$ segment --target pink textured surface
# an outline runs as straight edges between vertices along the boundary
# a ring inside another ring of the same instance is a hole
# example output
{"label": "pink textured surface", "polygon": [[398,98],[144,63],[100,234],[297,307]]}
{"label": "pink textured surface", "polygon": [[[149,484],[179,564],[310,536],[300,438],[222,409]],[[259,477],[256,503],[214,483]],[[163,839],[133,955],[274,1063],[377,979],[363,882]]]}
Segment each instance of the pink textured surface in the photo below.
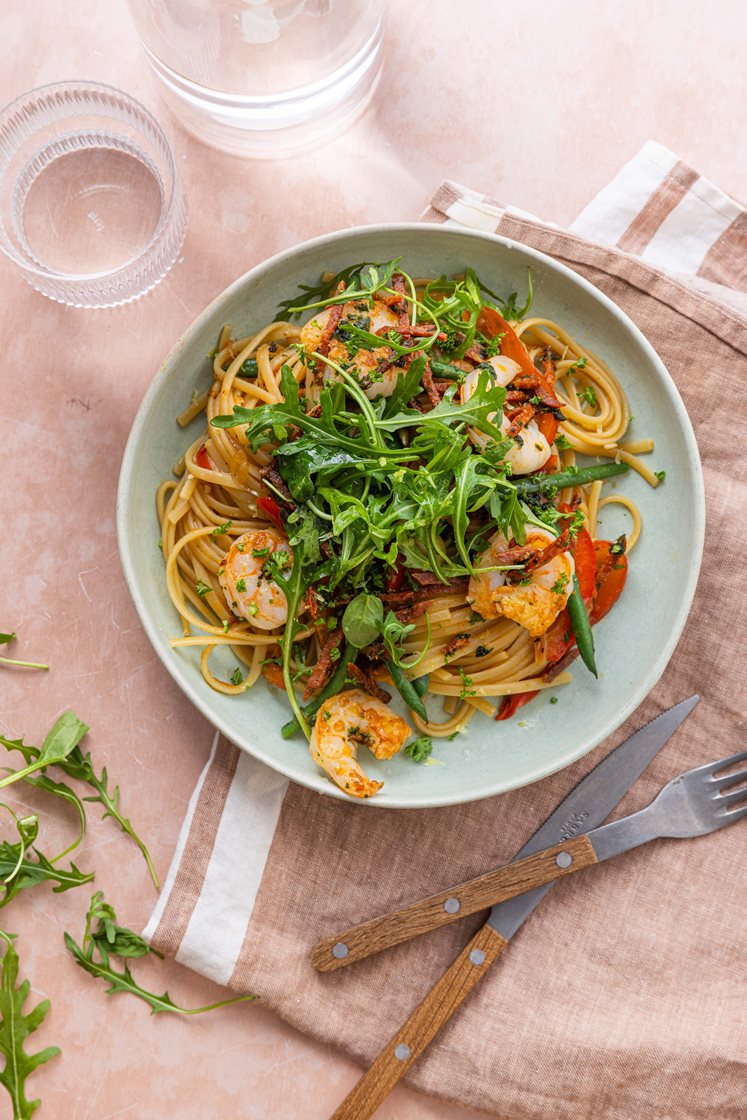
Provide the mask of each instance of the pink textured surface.
{"label": "pink textured surface", "polygon": [[[745,27],[741,4],[725,0],[707,9],[697,4],[531,0],[511,10],[511,28],[501,28],[494,0],[460,0],[458,37],[449,21],[457,6],[444,0],[424,0],[392,9],[384,77],[376,102],[354,129],[317,154],[274,164],[245,163],[204,148],[181,132],[160,106],[123,3],[101,0],[79,5],[9,0],[3,11],[4,42],[14,45],[0,76],[3,102],[35,85],[78,77],[110,82],[141,98],[166,123],[187,188],[191,218],[182,260],[158,290],[132,306],[105,312],[80,312],[50,303],[24,285],[2,260],[4,357],[0,406],[4,443],[0,513],[3,528],[1,629],[19,630],[18,654],[50,661],[49,675],[0,670],[0,730],[38,742],[61,709],[70,705],[92,725],[89,746],[123,788],[123,806],[141,828],[163,876],[212,734],[157,663],[140,629],[119,569],[114,531],[114,503],[120,458],[135,410],[163,355],[200,309],[231,280],[274,251],[320,232],[358,223],[414,217],[441,177],[451,177],[562,224],[568,221],[646,140],[654,137],[737,196],[745,196],[747,148],[735,141],[743,127]],[[63,1056],[33,1076],[31,1096],[42,1096],[41,1116],[73,1120],[230,1117],[311,1119],[327,1117],[359,1074],[353,1062],[299,1035],[257,1005],[245,1005],[193,1020],[153,1017],[135,1000],[109,997],[65,957],[61,931],[81,932],[86,890],[53,897],[44,887],[17,898],[0,923],[19,935],[18,949],[35,995],[51,997],[53,1010],[37,1037],[42,1044],[61,1044]],[[140,929],[155,898],[136,849],[109,824],[92,820],[79,862],[114,901],[124,922]],[[168,962],[140,967],[146,981],[186,1005],[220,998],[215,986]],[[398,1089],[381,1111],[381,1119],[464,1120],[473,1113]],[[63,814],[25,793],[10,802],[40,806],[49,846],[71,826]],[[0,1120],[13,1114],[2,1093]]]}

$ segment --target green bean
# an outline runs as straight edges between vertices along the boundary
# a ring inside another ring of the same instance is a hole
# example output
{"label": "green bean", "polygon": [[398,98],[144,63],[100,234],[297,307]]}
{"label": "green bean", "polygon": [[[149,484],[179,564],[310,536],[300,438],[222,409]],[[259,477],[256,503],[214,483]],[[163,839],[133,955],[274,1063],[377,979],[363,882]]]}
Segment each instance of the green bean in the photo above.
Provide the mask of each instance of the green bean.
{"label": "green bean", "polygon": [[466,372],[446,362],[436,359],[432,359],[430,363],[431,369],[435,375],[444,379],[458,381],[465,380]]}
{"label": "green bean", "polygon": [[624,463],[609,462],[601,464],[591,465],[574,469],[567,469],[553,474],[526,476],[512,481],[517,491],[520,495],[544,491],[549,488],[555,488],[560,489],[571,486],[580,486],[595,481],[626,473],[630,467]]}
{"label": "green bean", "polygon": [[386,663],[393,682],[405,703],[424,720],[428,721],[428,715],[415,683],[408,678],[402,669],[391,660]]}
{"label": "green bean", "polygon": [[[358,652],[356,648],[348,643],[343,649],[338,663],[334,673],[327,684],[309,704],[302,708],[303,716],[310,721],[315,717],[320,707],[325,700],[341,691],[345,682],[348,666],[354,659]],[[287,739],[292,737],[301,730],[299,720],[295,717],[282,726],[281,731],[282,737]]]}
{"label": "green bean", "polygon": [[567,607],[581,658],[586,666],[596,677],[598,676],[595,659],[593,635],[586,608],[580,589],[577,576],[574,571],[573,580],[573,591],[568,600]]}
{"label": "green bean", "polygon": [[426,674],[417,678],[411,682],[418,695],[422,698],[426,693],[428,691],[430,675]]}

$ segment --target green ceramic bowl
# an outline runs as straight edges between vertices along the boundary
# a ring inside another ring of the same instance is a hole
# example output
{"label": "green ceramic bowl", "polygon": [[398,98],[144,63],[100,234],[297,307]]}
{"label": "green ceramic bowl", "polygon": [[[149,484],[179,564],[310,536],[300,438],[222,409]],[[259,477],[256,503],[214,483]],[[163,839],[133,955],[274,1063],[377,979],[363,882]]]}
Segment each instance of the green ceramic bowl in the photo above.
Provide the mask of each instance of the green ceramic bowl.
{"label": "green ceramic bowl", "polygon": [[[207,719],[242,749],[301,784],[331,796],[344,797],[313,763],[303,739],[283,740],[279,728],[289,715],[283,694],[261,681],[245,695],[233,697],[213,692],[201,677],[196,649],[172,650],[168,640],[179,633],[179,624],[166,590],[154,501],[156,487],[198,432],[201,419],[185,432],[174,421],[196,388],[205,389],[211,378],[210,352],[224,323],[231,323],[235,334],[246,335],[274,318],[278,304],[302,283],[316,282],[324,270],[337,271],[352,262],[400,257],[411,275],[455,274],[471,265],[489,287],[502,293],[525,290],[527,265],[533,270],[536,312],[562,322],[581,343],[598,352],[618,375],[632,404],[633,435],[654,437],[656,448],[650,462],[667,472],[666,484],[656,492],[631,471],[618,485],[640,505],[646,527],[634,552],[623,601],[595,630],[599,681],[576,662],[573,684],[545,692],[514,720],[498,723],[477,713],[466,731],[451,741],[435,741],[432,764],[418,765],[403,756],[379,763],[362,749],[365,770],[386,783],[373,802],[380,807],[413,808],[467,802],[531,783],[578,760],[618,727],[642,701],[663,672],[681,632],[692,601],[701,559],[704,525],[703,484],[697,446],[683,403],[665,367],[639,330],[609,299],[573,272],[540,253],[496,236],[420,224],[404,224],[353,229],[317,238],[275,256],[236,281],[200,314],[170,353],[145,396],[134,423],[123,460],[118,497],[118,537],[122,565],[133,600],[149,639],[170,674]],[[608,538],[625,529],[625,514],[618,508],[601,522]],[[225,651],[225,675],[229,677],[236,661]]]}

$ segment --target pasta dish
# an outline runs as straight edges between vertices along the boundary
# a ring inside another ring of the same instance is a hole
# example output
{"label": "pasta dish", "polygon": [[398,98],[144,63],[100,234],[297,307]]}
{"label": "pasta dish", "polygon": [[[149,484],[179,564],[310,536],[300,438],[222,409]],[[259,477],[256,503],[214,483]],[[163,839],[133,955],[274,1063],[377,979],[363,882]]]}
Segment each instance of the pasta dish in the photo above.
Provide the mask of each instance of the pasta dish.
{"label": "pasta dish", "polygon": [[[172,645],[198,648],[202,673],[209,687],[238,697],[262,678],[286,694],[290,712],[282,736],[306,735],[313,758],[338,786],[354,797],[371,797],[383,784],[369,777],[357,755],[363,746],[382,759],[403,752],[416,761],[426,760],[434,738],[452,738],[477,716],[505,720],[541,692],[569,684],[574,658],[596,675],[593,629],[624,590],[629,556],[641,531],[640,511],[615,483],[631,467],[654,487],[662,480],[639,457],[653,449],[652,440],[625,441],[631,414],[623,390],[608,366],[555,322],[531,314],[531,274],[525,306],[496,295],[468,268],[457,278],[413,278],[395,261],[354,265],[287,300],[275,320],[242,339],[224,327],[213,355],[213,381],[177,419],[184,427],[204,412],[205,426],[156,496],[168,589],[184,628]],[[613,541],[598,538],[597,515],[610,502],[626,506],[631,531]],[[211,655],[228,646],[237,663],[230,680],[211,667]],[[389,708],[392,692],[405,701],[406,720]]]}

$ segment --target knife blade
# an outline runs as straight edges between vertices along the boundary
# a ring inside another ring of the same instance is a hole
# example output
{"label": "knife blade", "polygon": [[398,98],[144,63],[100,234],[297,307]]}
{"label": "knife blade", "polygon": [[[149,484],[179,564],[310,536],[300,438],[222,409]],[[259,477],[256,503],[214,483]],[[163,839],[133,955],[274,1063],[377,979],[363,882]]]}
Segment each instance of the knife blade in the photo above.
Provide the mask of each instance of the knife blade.
{"label": "knife blade", "polygon": [[[636,732],[598,763],[572,790],[514,857],[513,862],[592,829],[601,824],[629,790],[643,771],[699,702],[700,696],[695,694],[668,709]],[[511,938],[555,884],[551,883],[492,906],[487,923],[507,941]]]}

